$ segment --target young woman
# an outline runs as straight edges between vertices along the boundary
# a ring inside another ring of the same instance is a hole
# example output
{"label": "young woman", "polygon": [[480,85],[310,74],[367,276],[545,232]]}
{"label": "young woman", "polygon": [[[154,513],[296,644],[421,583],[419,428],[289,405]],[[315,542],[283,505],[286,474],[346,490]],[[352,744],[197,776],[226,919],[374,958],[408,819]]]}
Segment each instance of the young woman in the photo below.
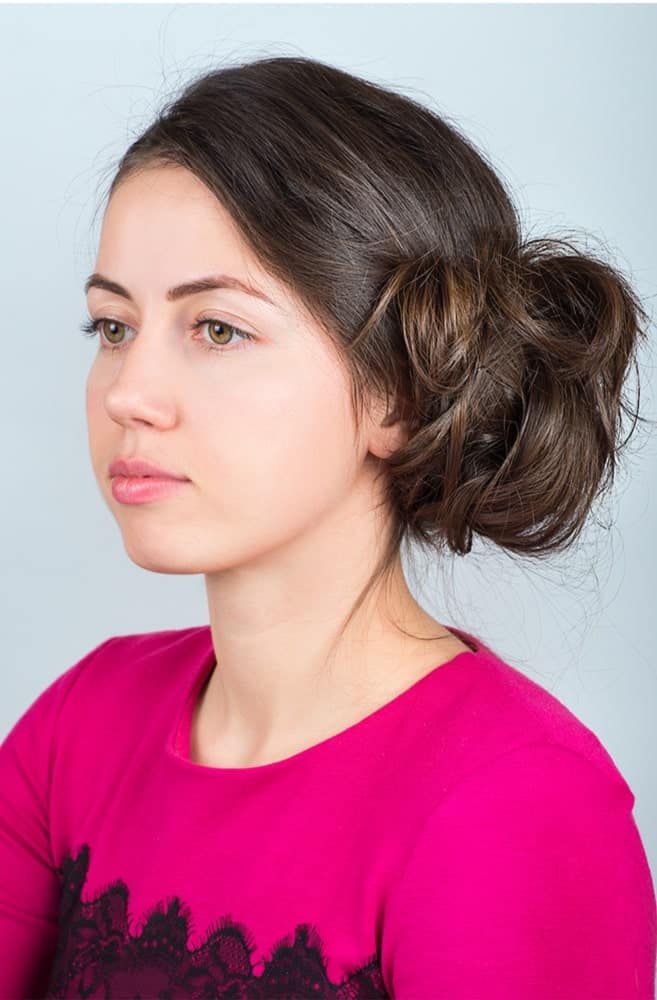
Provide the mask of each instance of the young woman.
{"label": "young woman", "polygon": [[127,150],[111,183],[94,272],[86,283],[90,332],[99,346],[86,384],[90,456],[103,499],[118,523],[129,558],[151,572],[205,574],[210,625],[109,637],[54,681],[20,718],[0,748],[0,995],[7,996],[394,998],[401,1000],[613,1000],[653,997],[657,925],[651,873],[633,815],[634,794],[599,740],[564,705],[467,630],[441,624],[424,611],[406,586],[400,555],[403,541],[466,555],[475,534],[516,553],[542,556],[575,540],[617,460],[623,385],[647,316],[621,273],[562,240],[523,240],[511,197],[479,151],[439,115],[405,97],[309,58],[267,58],[209,73],[191,84]]}

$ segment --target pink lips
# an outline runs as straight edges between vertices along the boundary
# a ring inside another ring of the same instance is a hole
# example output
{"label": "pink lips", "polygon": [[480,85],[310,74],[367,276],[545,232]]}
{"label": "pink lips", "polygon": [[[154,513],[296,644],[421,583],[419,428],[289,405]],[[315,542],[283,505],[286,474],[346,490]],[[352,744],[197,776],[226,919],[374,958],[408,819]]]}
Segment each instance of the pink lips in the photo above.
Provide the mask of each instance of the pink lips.
{"label": "pink lips", "polygon": [[183,483],[191,483],[188,477],[178,475],[163,469],[144,459],[134,458],[118,458],[110,463],[108,471],[112,482],[111,488],[114,499],[124,504],[142,504],[169,496],[181,489]]}
{"label": "pink lips", "polygon": [[119,458],[111,462],[109,466],[109,473],[110,477],[115,476],[138,477],[151,477],[159,479],[181,480],[183,481],[188,480],[188,477],[176,474],[163,469],[144,459],[134,458],[129,458],[123,459]]}

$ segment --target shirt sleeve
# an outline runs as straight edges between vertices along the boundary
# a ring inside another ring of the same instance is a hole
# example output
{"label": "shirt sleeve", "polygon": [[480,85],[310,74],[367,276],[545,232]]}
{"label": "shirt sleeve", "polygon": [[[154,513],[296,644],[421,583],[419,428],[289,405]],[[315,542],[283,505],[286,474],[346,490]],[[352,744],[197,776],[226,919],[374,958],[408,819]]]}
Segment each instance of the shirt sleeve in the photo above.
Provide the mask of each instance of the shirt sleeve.
{"label": "shirt sleeve", "polygon": [[81,672],[112,639],[107,639],[59,676],[39,695],[18,720],[0,745],[0,997],[15,1000],[44,996],[57,943],[60,883],[52,855],[49,821],[49,797],[52,758],[56,748],[58,719],[63,705]]}
{"label": "shirt sleeve", "polygon": [[654,886],[644,848],[633,815],[634,796],[625,782],[606,775],[580,754],[547,740],[514,749],[482,766],[447,792],[425,823],[385,909],[382,937],[382,968],[385,982],[394,1000],[643,1000],[654,1000],[657,921]]}

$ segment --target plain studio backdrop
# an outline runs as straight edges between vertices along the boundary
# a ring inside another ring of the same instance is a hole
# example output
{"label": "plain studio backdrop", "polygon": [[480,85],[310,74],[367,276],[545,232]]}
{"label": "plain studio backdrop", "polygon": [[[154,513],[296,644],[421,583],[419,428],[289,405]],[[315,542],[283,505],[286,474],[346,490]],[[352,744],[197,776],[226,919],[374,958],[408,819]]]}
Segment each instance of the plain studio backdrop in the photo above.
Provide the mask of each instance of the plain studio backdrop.
{"label": "plain studio backdrop", "polygon": [[[657,196],[655,182],[657,102],[656,5],[364,4],[70,4],[0,5],[2,284],[2,627],[5,643],[0,702],[0,739],[46,686],[90,649],[111,635],[206,624],[204,577],[151,574],[128,560],[117,525],[99,494],[88,453],[84,399],[85,379],[98,345],[78,331],[87,314],[82,282],[93,268],[102,214],[100,200],[117,159],[169,95],[198,73],[229,62],[274,55],[307,55],[412,95],[456,120],[509,182],[527,228],[534,236],[568,230],[594,236],[631,281],[653,315],[656,290]],[[565,703],[603,742],[636,795],[635,815],[653,872],[657,871],[657,605],[657,438],[639,424],[610,494],[571,552],[539,562],[509,556],[476,538],[471,554],[422,564],[417,575],[409,567],[409,585],[436,619],[468,629]],[[640,354],[641,414],[654,420],[654,355]]]}

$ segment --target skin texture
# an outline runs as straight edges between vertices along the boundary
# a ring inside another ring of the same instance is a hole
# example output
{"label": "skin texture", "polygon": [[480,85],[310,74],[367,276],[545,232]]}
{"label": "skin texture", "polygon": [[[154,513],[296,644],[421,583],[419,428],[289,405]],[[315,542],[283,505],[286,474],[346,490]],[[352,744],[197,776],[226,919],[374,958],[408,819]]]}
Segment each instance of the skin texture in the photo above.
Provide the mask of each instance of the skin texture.
{"label": "skin texture", "polygon": [[[386,413],[373,401],[366,424],[358,430],[352,417],[347,377],[326,334],[285,286],[271,278],[246,246],[227,211],[193,173],[168,165],[129,178],[115,193],[107,206],[94,270],[128,288],[134,301],[92,286],[87,297],[90,318],[106,317],[98,336],[105,345],[122,344],[116,352],[99,347],[86,382],[86,404],[90,455],[101,494],[118,523],[129,558],[142,568],[161,573],[204,574],[216,665],[195,707],[192,728],[192,759],[211,766],[252,766],[284,758],[345,728],[397,695],[426,672],[467,648],[422,609],[409,592],[399,560],[385,603],[379,588],[348,629],[329,670],[325,663],[330,644],[376,562],[388,512],[374,509],[379,500],[375,456],[385,456],[402,441],[403,425],[381,426]],[[138,455],[191,480],[174,495],[139,505],[124,505],[112,497],[108,465],[118,455]],[[261,289],[276,303],[275,307],[235,290],[211,290],[170,303],[165,291],[173,285],[217,273],[234,275]],[[420,635],[440,635],[438,641],[422,642],[400,635],[390,618],[390,608],[401,626]],[[196,320],[212,318],[231,326],[204,325],[193,331]],[[254,335],[247,341],[231,327]]]}

